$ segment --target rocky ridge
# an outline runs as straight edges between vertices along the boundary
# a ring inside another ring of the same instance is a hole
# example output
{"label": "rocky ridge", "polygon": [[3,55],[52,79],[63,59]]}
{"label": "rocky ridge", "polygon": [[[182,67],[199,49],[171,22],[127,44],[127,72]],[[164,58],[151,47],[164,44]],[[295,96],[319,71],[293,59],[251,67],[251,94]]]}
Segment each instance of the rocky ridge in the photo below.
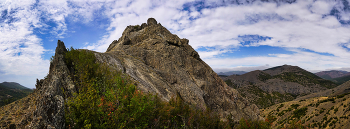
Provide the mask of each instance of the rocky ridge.
{"label": "rocky ridge", "polygon": [[76,91],[74,84],[72,80],[69,75],[69,71],[64,61],[64,55],[67,50],[63,42],[59,40],[56,48],[55,55],[52,62],[50,63],[49,74],[44,78],[46,79],[37,80],[36,89],[33,93],[26,97],[22,99],[8,105],[1,107],[0,114],[1,119],[0,126],[2,128],[56,128],[60,129],[65,127],[64,112],[64,103],[66,98]]}
{"label": "rocky ridge", "polygon": [[[178,94],[185,102],[196,106],[203,109],[209,108],[218,113],[224,118],[232,113],[232,119],[237,121],[241,118],[257,120],[262,118],[259,114],[259,110],[257,106],[248,102],[234,89],[226,85],[224,81],[204,62],[200,58],[197,52],[188,44],[189,40],[185,39],[181,39],[177,36],[172,34],[152,17],[147,22],[140,25],[126,27],[120,39],[113,41],[105,53],[92,52],[95,54],[98,63],[108,64],[114,70],[119,70],[126,74],[136,81],[138,89],[148,93],[158,94],[163,100],[167,101]],[[37,80],[36,89],[32,94],[20,100],[0,108],[0,128],[65,128],[65,123],[64,114],[65,102],[73,93],[78,91],[70,76],[70,71],[64,61],[64,57],[67,50],[63,42],[58,41],[58,43],[53,60],[50,64],[49,74],[43,79]]]}
{"label": "rocky ridge", "polygon": [[255,105],[248,102],[234,89],[226,85],[224,81],[203,61],[200,58],[198,54],[189,44],[189,40],[185,39],[181,39],[176,35],[172,34],[164,27],[154,19],[150,18],[144,23],[140,26],[129,26],[124,30],[123,34],[119,40],[114,40],[105,53],[95,53],[96,57],[99,62],[105,62],[115,69],[123,71],[139,83],[138,88],[146,92],[155,93],[167,101],[178,93],[185,102],[203,108],[209,108],[221,114],[221,116],[226,116],[230,114],[234,116],[234,120],[238,121],[242,117],[249,119],[260,119],[260,116],[257,115],[259,110]]}

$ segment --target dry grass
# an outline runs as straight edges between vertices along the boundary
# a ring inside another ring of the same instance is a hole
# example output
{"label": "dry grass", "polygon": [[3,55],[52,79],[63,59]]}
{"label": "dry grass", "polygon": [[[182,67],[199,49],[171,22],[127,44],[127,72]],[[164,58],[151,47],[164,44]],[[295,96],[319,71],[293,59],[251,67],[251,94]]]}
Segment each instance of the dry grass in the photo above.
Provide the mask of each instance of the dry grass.
{"label": "dry grass", "polygon": [[[340,98],[336,97],[318,97],[305,100],[295,101],[291,101],[278,104],[272,106],[261,110],[261,114],[264,118],[269,114],[276,116],[277,120],[273,124],[272,128],[281,128],[285,125],[290,123],[290,121],[295,120],[300,121],[303,125],[308,126],[311,128],[330,128],[330,129],[334,128],[339,129],[337,128],[350,129],[350,121],[349,117],[350,113],[350,95],[346,95]],[[291,104],[297,105],[301,105],[296,108],[299,109],[305,107],[307,107],[306,115],[302,116],[300,119],[292,117],[293,113],[296,109],[292,108]],[[283,104],[283,106],[280,105]]]}
{"label": "dry grass", "polygon": [[34,92],[32,93],[26,97],[9,104],[4,106],[0,107],[0,128],[9,128],[9,126],[17,125],[17,127],[23,127],[27,125],[30,118],[31,120],[33,116],[33,114],[36,108],[36,103],[35,105],[37,98],[37,92]]}

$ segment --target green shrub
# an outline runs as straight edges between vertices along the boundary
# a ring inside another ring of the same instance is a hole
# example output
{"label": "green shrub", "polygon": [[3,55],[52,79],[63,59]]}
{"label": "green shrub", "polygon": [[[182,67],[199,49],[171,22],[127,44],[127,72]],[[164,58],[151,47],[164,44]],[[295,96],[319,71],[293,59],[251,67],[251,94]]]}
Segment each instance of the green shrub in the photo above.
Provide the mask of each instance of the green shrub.
{"label": "green shrub", "polygon": [[297,107],[301,106],[298,104],[293,104],[292,103],[291,108],[296,109],[297,109]]}
{"label": "green shrub", "polygon": [[334,115],[338,110],[338,108],[335,108],[334,111]]}
{"label": "green shrub", "polygon": [[325,109],[323,107],[319,112],[319,114],[323,113]]}
{"label": "green shrub", "polygon": [[300,119],[302,116],[305,116],[308,108],[306,107],[302,107],[304,108],[297,109],[294,111],[293,112],[293,116],[292,117]]}
{"label": "green shrub", "polygon": [[239,125],[235,128],[238,129],[269,129],[271,128],[271,124],[272,122],[270,123],[267,118],[265,121],[257,121],[247,120],[243,118],[241,118],[240,122],[239,120]]}
{"label": "green shrub", "polygon": [[305,125],[304,126],[300,120],[293,120],[288,124],[284,125],[284,129],[308,129],[309,127]]}

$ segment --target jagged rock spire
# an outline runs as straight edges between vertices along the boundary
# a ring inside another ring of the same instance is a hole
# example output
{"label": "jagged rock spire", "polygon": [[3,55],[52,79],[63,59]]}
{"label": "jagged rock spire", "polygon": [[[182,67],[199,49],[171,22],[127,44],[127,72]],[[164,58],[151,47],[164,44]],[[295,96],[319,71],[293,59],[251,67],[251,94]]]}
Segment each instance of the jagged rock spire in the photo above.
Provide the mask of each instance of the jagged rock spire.
{"label": "jagged rock spire", "polygon": [[59,40],[58,39],[56,50],[55,49],[56,54],[63,54],[67,52],[67,50],[63,42]]}

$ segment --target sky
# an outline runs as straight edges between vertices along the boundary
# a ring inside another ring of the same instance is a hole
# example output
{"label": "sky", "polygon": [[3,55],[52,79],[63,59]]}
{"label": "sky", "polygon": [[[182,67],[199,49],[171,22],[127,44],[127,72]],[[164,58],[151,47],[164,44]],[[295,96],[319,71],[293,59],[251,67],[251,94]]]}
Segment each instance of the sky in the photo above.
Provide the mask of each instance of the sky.
{"label": "sky", "polygon": [[50,59],[54,54],[58,39],[62,41],[69,47],[105,52],[111,42],[120,38],[127,25],[140,25],[146,22],[148,18],[153,17],[171,32],[182,38],[189,38],[189,43],[199,54],[202,59],[217,72],[238,70],[245,71],[260,70],[285,64],[297,66],[312,72],[327,70],[341,70],[350,71],[350,0],[280,0],[276,2],[272,0],[0,0],[0,82],[17,82],[27,87],[34,88],[36,79],[42,79],[48,74]]}

